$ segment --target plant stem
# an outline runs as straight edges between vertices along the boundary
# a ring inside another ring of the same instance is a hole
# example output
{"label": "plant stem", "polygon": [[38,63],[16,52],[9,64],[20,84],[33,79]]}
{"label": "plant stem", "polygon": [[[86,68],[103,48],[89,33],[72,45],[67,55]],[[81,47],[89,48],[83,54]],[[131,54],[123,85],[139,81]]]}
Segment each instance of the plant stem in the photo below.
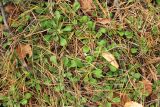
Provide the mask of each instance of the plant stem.
{"label": "plant stem", "polygon": [[0,8],[3,19],[4,24],[6,28],[9,32],[11,34],[12,34],[9,26],[6,19],[5,12],[4,10],[2,1],[0,1]]}

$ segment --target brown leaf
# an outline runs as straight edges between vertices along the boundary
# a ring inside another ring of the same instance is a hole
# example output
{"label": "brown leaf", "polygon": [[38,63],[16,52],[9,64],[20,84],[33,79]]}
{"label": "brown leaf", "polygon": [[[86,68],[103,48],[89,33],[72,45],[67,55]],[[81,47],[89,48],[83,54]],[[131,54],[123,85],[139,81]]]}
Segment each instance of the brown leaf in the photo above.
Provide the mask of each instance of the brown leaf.
{"label": "brown leaf", "polygon": [[120,102],[118,103],[113,103],[112,106],[115,107],[113,106],[118,107],[124,106],[125,103],[131,101],[127,94],[123,93],[114,93],[114,97],[119,97],[120,98]]}
{"label": "brown leaf", "polygon": [[126,102],[124,106],[125,107],[143,107],[143,105],[133,101],[129,101],[131,102]]}
{"label": "brown leaf", "polygon": [[0,31],[1,33],[4,29],[4,25],[0,24]]}
{"label": "brown leaf", "polygon": [[156,101],[154,100],[158,99],[158,92],[153,92],[150,96],[150,100],[152,101]]}
{"label": "brown leaf", "polygon": [[104,25],[110,23],[112,21],[110,19],[106,18],[97,18],[96,21],[98,23],[100,23]]}
{"label": "brown leaf", "polygon": [[16,51],[20,59],[23,59],[27,56],[25,55],[29,55],[30,58],[32,55],[32,49],[30,45],[31,44],[19,44],[17,48],[16,47]]}
{"label": "brown leaf", "polygon": [[104,52],[103,54],[102,52],[102,56],[112,65],[118,69],[119,67],[119,66],[115,58],[112,54],[108,52]]}
{"label": "brown leaf", "polygon": [[123,105],[127,102],[131,101],[127,94],[121,93],[120,95],[121,101],[121,105]]}
{"label": "brown leaf", "polygon": [[145,79],[143,81],[142,79],[142,83],[144,84],[144,90],[143,88],[142,92],[145,93],[147,92],[149,96],[152,92],[152,84],[149,80]]}
{"label": "brown leaf", "polygon": [[13,11],[17,8],[12,4],[7,4],[4,9],[5,11],[6,12],[10,14],[14,12]]}
{"label": "brown leaf", "polygon": [[92,0],[79,0],[82,10],[86,11],[85,12],[89,11],[95,7]]}

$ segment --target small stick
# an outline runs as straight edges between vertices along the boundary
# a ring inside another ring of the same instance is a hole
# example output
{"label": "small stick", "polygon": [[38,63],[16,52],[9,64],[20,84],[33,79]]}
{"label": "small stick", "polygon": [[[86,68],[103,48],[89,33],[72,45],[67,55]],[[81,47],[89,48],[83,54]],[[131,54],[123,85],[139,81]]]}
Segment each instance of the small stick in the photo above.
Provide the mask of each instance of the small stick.
{"label": "small stick", "polygon": [[12,34],[9,26],[6,19],[5,12],[4,10],[2,0],[0,3],[0,8],[3,19],[4,24],[6,28],[9,32],[11,34]]}

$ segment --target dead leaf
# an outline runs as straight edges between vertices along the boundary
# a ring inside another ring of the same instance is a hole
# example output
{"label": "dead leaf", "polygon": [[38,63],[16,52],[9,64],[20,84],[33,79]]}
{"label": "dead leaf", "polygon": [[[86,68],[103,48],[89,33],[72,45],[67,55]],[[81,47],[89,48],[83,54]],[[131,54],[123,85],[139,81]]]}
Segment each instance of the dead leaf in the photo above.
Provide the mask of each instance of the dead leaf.
{"label": "dead leaf", "polygon": [[125,107],[143,107],[143,105],[133,101],[129,101],[131,102],[126,102],[124,106]]}
{"label": "dead leaf", "polygon": [[12,4],[7,4],[4,8],[5,12],[6,12],[10,14],[14,12],[13,11],[17,8]]}
{"label": "dead leaf", "polygon": [[32,49],[30,45],[31,44],[19,44],[17,48],[16,49],[18,55],[20,59],[23,59],[27,56],[25,55],[29,55],[30,58],[32,55]]}
{"label": "dead leaf", "polygon": [[110,19],[106,18],[97,18],[96,21],[98,23],[100,23],[104,25],[110,23],[112,21]]}
{"label": "dead leaf", "polygon": [[143,81],[142,79],[142,83],[144,84],[144,90],[143,88],[142,92],[145,93],[147,92],[149,96],[152,92],[152,84],[149,80],[145,79]]}
{"label": "dead leaf", "polygon": [[119,97],[120,98],[120,102],[118,103],[112,103],[112,107],[120,107],[125,106],[123,105],[127,102],[130,102],[131,100],[126,93],[114,93],[114,97]]}
{"label": "dead leaf", "polygon": [[102,52],[102,56],[112,65],[118,69],[119,67],[119,66],[115,58],[112,54],[108,52],[104,52],[103,54]]}
{"label": "dead leaf", "polygon": [[123,105],[127,102],[131,101],[127,94],[121,93],[120,92],[121,103],[120,101],[121,105]]}
{"label": "dead leaf", "polygon": [[86,11],[85,12],[89,11],[95,7],[92,0],[79,0],[82,10]]}
{"label": "dead leaf", "polygon": [[0,31],[1,33],[4,29],[4,25],[0,24]]}
{"label": "dead leaf", "polygon": [[158,99],[158,92],[153,92],[150,96],[150,101],[156,101],[154,100]]}

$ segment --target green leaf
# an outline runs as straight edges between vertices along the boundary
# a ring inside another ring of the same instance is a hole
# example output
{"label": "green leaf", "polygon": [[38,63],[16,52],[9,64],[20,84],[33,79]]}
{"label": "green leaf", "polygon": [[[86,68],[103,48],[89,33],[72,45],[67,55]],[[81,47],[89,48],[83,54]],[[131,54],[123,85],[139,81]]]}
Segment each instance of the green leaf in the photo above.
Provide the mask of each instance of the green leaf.
{"label": "green leaf", "polygon": [[26,105],[28,103],[27,99],[23,99],[19,102],[23,105]]}
{"label": "green leaf", "polygon": [[97,43],[99,46],[106,46],[107,42],[106,40],[102,40]]}
{"label": "green leaf", "polygon": [[54,15],[55,13],[55,19],[58,21],[60,19],[61,15],[59,11],[55,11]]}
{"label": "green leaf", "polygon": [[156,0],[156,2],[159,6],[160,4],[160,0]]}
{"label": "green leaf", "polygon": [[131,48],[131,53],[133,54],[137,53],[138,49],[136,48]]}
{"label": "green leaf", "polygon": [[80,5],[78,1],[76,0],[73,5],[73,10],[76,12],[80,7]]}
{"label": "green leaf", "polygon": [[78,67],[82,67],[83,65],[82,61],[79,59],[75,59],[77,66]]}
{"label": "green leaf", "polygon": [[120,36],[124,36],[125,34],[125,32],[123,31],[118,31],[118,33]]}
{"label": "green leaf", "polygon": [[18,26],[17,30],[19,33],[23,31],[24,26]]}
{"label": "green leaf", "polygon": [[96,76],[94,77],[100,78],[104,75],[102,75],[102,70],[100,69],[95,69],[97,70],[93,70],[92,73]]}
{"label": "green leaf", "polygon": [[134,78],[139,79],[141,76],[141,74],[139,73],[135,73],[134,76]]}
{"label": "green leaf", "polygon": [[44,39],[48,42],[51,41],[52,35],[44,35]]}
{"label": "green leaf", "polygon": [[117,68],[111,65],[109,67],[112,72],[118,71],[117,70]]}
{"label": "green leaf", "polygon": [[64,66],[67,67],[69,63],[69,61],[68,57],[63,57],[63,60],[62,58]]}
{"label": "green leaf", "polygon": [[119,97],[116,97],[112,99],[112,102],[115,103],[119,103],[121,101]]}
{"label": "green leaf", "polygon": [[69,26],[64,26],[66,27],[62,30],[67,32],[72,31],[72,26],[68,25]]}
{"label": "green leaf", "polygon": [[86,46],[83,46],[83,51],[84,53],[88,53],[90,51],[90,47]]}
{"label": "green leaf", "polygon": [[52,56],[51,55],[50,60],[53,64],[57,64],[57,60],[56,56]]}
{"label": "green leaf", "polygon": [[36,84],[36,87],[35,87],[38,92],[39,90],[40,92],[41,88],[40,84]]}
{"label": "green leaf", "polygon": [[87,56],[86,59],[87,62],[90,63],[94,60],[94,57],[92,56]]}
{"label": "green leaf", "polygon": [[107,32],[106,28],[100,28],[98,32],[101,32],[103,34]]}
{"label": "green leaf", "polygon": [[53,74],[57,72],[57,69],[52,66],[49,66],[49,71]]}
{"label": "green leaf", "polygon": [[112,91],[108,93],[107,96],[108,99],[112,99],[113,97],[113,92]]}
{"label": "green leaf", "polygon": [[82,16],[80,20],[80,22],[85,23],[89,20],[88,16]]}
{"label": "green leaf", "polygon": [[77,64],[75,60],[71,60],[71,64],[70,67],[77,67]]}
{"label": "green leaf", "polygon": [[4,22],[3,21],[3,17],[1,15],[0,17],[0,23]]}
{"label": "green leaf", "polygon": [[67,44],[67,43],[66,39],[65,39],[61,37],[60,40],[60,45],[62,46],[66,46]]}
{"label": "green leaf", "polygon": [[158,34],[159,30],[158,26],[154,26],[153,25],[152,30],[153,35],[154,35]]}
{"label": "green leaf", "polygon": [[94,28],[95,26],[93,21],[88,21],[87,24],[88,28],[94,30]]}
{"label": "green leaf", "polygon": [[102,34],[101,32],[97,32],[96,37],[99,38],[103,35]]}
{"label": "green leaf", "polygon": [[52,28],[56,26],[54,20],[44,20],[40,22],[41,27],[44,29],[48,29]]}
{"label": "green leaf", "polygon": [[73,21],[72,19],[72,24],[75,25],[79,24],[78,23],[78,22],[75,18]]}
{"label": "green leaf", "polygon": [[34,11],[36,12],[34,13],[43,14],[44,13],[45,14],[47,12],[46,9],[45,9],[41,7],[37,7]]}
{"label": "green leaf", "polygon": [[26,99],[30,99],[32,96],[32,94],[30,93],[26,93],[24,97]]}
{"label": "green leaf", "polygon": [[129,39],[131,39],[133,37],[133,33],[129,31],[125,31],[125,36]]}
{"label": "green leaf", "polygon": [[82,67],[83,66],[83,62],[82,64],[81,60],[74,58],[76,59],[71,60],[71,64],[70,67]]}
{"label": "green leaf", "polygon": [[58,85],[54,87],[54,90],[58,92],[64,90],[65,86],[64,88],[64,85]]}
{"label": "green leaf", "polygon": [[109,102],[107,102],[105,107],[111,107],[111,103]]}
{"label": "green leaf", "polygon": [[97,84],[97,80],[93,78],[90,78],[89,80],[92,85],[93,85]]}

